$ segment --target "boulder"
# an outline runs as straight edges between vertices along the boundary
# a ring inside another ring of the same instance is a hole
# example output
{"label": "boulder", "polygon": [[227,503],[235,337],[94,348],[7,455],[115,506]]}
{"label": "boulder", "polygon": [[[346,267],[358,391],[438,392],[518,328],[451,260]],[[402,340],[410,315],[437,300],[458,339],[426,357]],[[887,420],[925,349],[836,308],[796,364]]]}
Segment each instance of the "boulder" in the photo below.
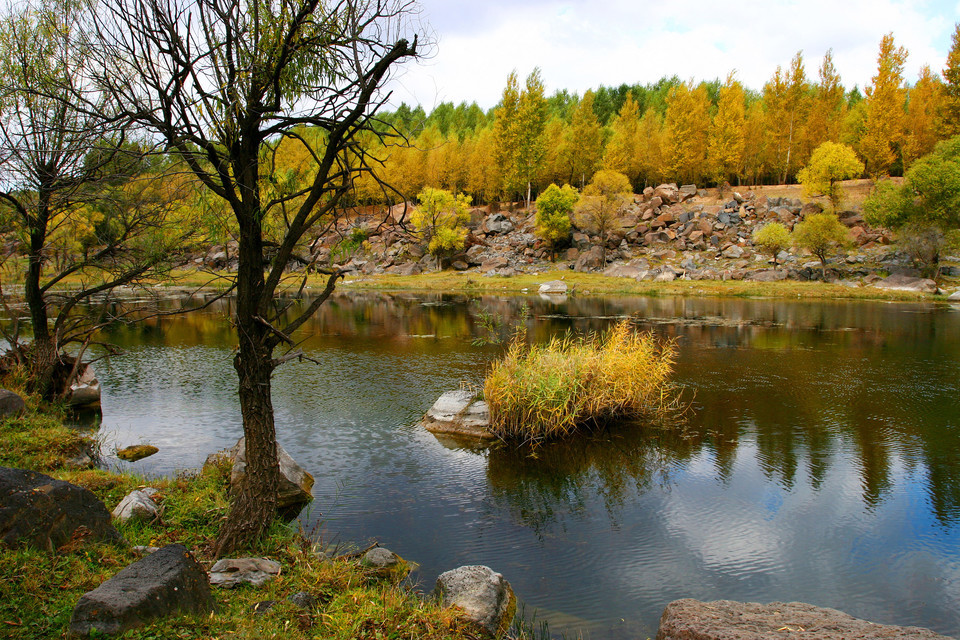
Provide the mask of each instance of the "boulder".
{"label": "boulder", "polygon": [[361,558],[361,565],[371,568],[378,569],[385,569],[397,565],[401,560],[398,556],[386,548],[380,547],[374,547],[366,552]]}
{"label": "boulder", "polygon": [[19,417],[26,409],[25,402],[17,393],[4,389],[0,389],[0,418],[4,418],[10,416]]}
{"label": "boulder", "polygon": [[101,389],[100,384],[95,375],[92,366],[83,364],[83,368],[77,379],[70,387],[70,394],[68,398],[68,403],[72,406],[76,407],[99,406],[101,398]]}
{"label": "boulder", "polygon": [[504,256],[495,256],[482,262],[479,269],[482,272],[486,272],[509,267],[509,260]]}
{"label": "boulder", "polygon": [[679,190],[676,184],[672,183],[668,184],[661,184],[654,189],[653,196],[656,197],[660,197],[664,203],[674,204],[678,202],[680,198]]}
{"label": "boulder", "polygon": [[442,573],[437,579],[434,595],[441,601],[442,606],[457,606],[463,610],[467,618],[476,623],[492,637],[499,637],[505,634],[509,627],[515,614],[517,603],[512,589],[502,575],[485,566],[480,565],[464,566]]}
{"label": "boulder", "polygon": [[610,277],[628,278],[635,279],[640,275],[641,269],[635,266],[619,264],[610,267],[605,271],[603,275]]}
{"label": "boulder", "polygon": [[947,297],[947,300],[952,301],[960,301],[960,290],[957,290],[953,292]]}
{"label": "boulder", "polygon": [[508,217],[501,213],[494,213],[487,217],[482,224],[482,229],[485,233],[493,235],[498,234],[506,234],[513,230],[514,226]]}
{"label": "boulder", "polygon": [[733,244],[724,249],[722,252],[723,257],[730,259],[738,259],[742,257],[744,252],[743,248],[738,245]]}
{"label": "boulder", "polygon": [[681,599],[668,604],[661,617],[656,640],[764,640],[772,638],[789,638],[799,640],[849,640],[886,639],[947,640],[946,637],[923,628],[882,625],[858,619],[839,611],[798,602],[761,604],[730,601],[703,602],[691,599]]}
{"label": "boulder", "polygon": [[74,609],[69,628],[71,634],[84,637],[93,632],[110,635],[117,635],[161,617],[177,613],[208,613],[216,610],[207,578],[202,567],[181,544],[170,544],[130,565],[92,591],[83,595]]}
{"label": "boulder", "polygon": [[932,280],[904,275],[895,274],[873,284],[873,287],[893,290],[916,291],[927,293],[935,293],[937,289],[936,282]]}
{"label": "boulder", "polygon": [[151,497],[157,490],[134,490],[124,497],[111,513],[113,517],[122,522],[126,522],[130,520],[151,520],[158,515],[158,507]]}
{"label": "boulder", "polygon": [[143,444],[145,445],[135,445],[116,450],[116,454],[118,458],[127,461],[136,461],[153,455],[159,451],[158,447]]}
{"label": "boulder", "polygon": [[543,294],[566,294],[568,290],[567,284],[561,280],[554,280],[539,284],[538,293]]}
{"label": "boulder", "polygon": [[51,553],[81,533],[95,540],[122,542],[122,538],[112,525],[109,511],[99,499],[87,489],[31,471],[0,467],[0,542],[7,546],[13,546],[24,543],[33,545]]}
{"label": "boulder", "polygon": [[[281,445],[277,444],[277,452],[281,477],[278,492],[277,509],[288,509],[310,502],[313,498],[311,490],[314,484],[314,477],[297,464]],[[229,456],[232,461],[231,478],[231,487],[237,487],[244,477],[246,468],[245,449],[245,440],[242,436],[230,451]]]}
{"label": "boulder", "polygon": [[432,433],[484,439],[492,439],[496,437],[489,430],[490,420],[488,407],[485,402],[476,398],[473,392],[462,389],[443,393],[425,415],[421,423],[424,428]]}
{"label": "boulder", "polygon": [[282,566],[277,562],[268,559],[247,557],[249,558],[225,559],[218,560],[211,568],[208,576],[210,585],[231,588],[247,583],[257,587],[261,586],[278,575]]}
{"label": "boulder", "polygon": [[386,269],[386,273],[403,276],[409,276],[421,273],[421,269],[417,263],[412,262],[408,262],[404,264],[391,266]]}
{"label": "boulder", "polygon": [[781,270],[771,269],[750,273],[743,279],[760,282],[771,282],[785,280],[789,273],[784,269]]}
{"label": "boulder", "polygon": [[681,201],[685,201],[690,199],[696,197],[698,192],[696,185],[692,184],[682,185],[679,189],[679,193]]}
{"label": "boulder", "polygon": [[588,250],[580,254],[575,264],[574,269],[579,272],[593,271],[599,268],[603,265],[603,251],[601,247],[597,246],[593,246]]}

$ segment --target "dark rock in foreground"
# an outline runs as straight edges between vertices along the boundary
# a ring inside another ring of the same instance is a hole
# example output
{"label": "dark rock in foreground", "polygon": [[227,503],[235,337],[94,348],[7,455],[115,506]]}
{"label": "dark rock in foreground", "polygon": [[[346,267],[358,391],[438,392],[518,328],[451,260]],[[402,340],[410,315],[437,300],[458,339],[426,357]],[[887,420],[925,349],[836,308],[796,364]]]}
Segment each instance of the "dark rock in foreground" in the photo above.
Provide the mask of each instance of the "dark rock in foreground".
{"label": "dark rock in foreground", "polygon": [[89,490],[36,472],[0,467],[0,542],[8,546],[24,543],[33,545],[49,552],[53,552],[76,536],[83,535],[95,540],[122,541],[121,537],[111,524],[111,516],[102,502]]}
{"label": "dark rock in foreground", "polygon": [[669,603],[662,616],[656,640],[759,640],[773,638],[789,638],[793,640],[848,640],[887,639],[950,640],[948,638],[923,628],[882,625],[855,618],[837,610],[797,602],[761,604],[726,601],[703,602],[691,599],[683,599]]}
{"label": "dark rock in foreground", "polygon": [[112,578],[81,597],[74,610],[70,625],[70,634],[84,636],[94,631],[104,634],[116,635],[161,617],[176,613],[207,613],[216,610],[207,576],[202,567],[182,545],[171,544],[124,568]]}
{"label": "dark rock in foreground", "polygon": [[19,416],[24,412],[26,408],[24,400],[15,392],[4,389],[0,389],[0,417]]}

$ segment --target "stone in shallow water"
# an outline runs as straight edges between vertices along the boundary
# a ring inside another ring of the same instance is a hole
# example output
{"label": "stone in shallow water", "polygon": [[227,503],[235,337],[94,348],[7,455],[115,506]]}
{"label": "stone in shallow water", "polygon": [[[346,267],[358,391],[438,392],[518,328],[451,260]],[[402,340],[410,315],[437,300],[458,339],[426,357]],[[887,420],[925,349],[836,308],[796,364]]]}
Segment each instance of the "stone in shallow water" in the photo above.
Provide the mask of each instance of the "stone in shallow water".
{"label": "stone in shallow water", "polygon": [[143,444],[145,445],[137,445],[126,447],[122,449],[118,449],[116,453],[117,457],[126,461],[136,461],[153,455],[159,451],[158,447]]}
{"label": "stone in shallow water", "polygon": [[476,399],[474,393],[466,390],[458,390],[445,392],[427,412],[421,424],[430,432],[486,439],[492,439],[496,437],[489,431],[489,408],[484,401]]}
{"label": "stone in shallow water", "polygon": [[852,640],[885,639],[947,640],[947,637],[922,628],[881,625],[858,619],[839,611],[798,602],[761,604],[730,601],[703,602],[691,599],[683,599],[669,603],[662,615],[656,640],[764,640],[770,638],[788,638],[796,640]]}

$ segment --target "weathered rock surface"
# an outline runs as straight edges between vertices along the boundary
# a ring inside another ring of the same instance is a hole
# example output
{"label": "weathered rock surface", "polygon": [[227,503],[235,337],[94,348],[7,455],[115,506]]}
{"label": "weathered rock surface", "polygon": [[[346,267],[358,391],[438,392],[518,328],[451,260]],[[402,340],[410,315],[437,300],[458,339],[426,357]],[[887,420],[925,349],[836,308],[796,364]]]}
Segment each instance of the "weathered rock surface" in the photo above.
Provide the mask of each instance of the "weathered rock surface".
{"label": "weathered rock surface", "polygon": [[124,568],[112,578],[81,597],[74,610],[70,625],[70,634],[87,637],[94,630],[103,634],[116,635],[160,617],[178,613],[206,613],[216,610],[206,575],[202,567],[182,545],[171,544]]}
{"label": "weathered rock surface", "polygon": [[209,572],[209,584],[230,589],[241,584],[248,583],[258,587],[263,585],[280,573],[281,565],[267,558],[250,558],[228,559],[218,560],[211,568]]}
{"label": "weathered rock surface", "polygon": [[433,406],[428,410],[421,423],[428,432],[483,439],[492,439],[496,437],[489,430],[490,421],[488,405],[483,401],[475,398],[475,394],[466,390],[447,391],[439,397]]}
{"label": "weathered rock surface", "polygon": [[71,385],[68,401],[71,406],[99,406],[101,399],[101,389],[100,384],[96,377],[92,366],[85,365],[76,382]]}
{"label": "weathered rock surface", "polygon": [[585,272],[595,270],[599,268],[603,265],[603,249],[598,246],[592,246],[589,250],[582,252],[577,259],[574,267],[577,272]]}
{"label": "weathered rock surface", "polygon": [[152,520],[158,513],[158,506],[152,499],[151,494],[143,490],[133,490],[121,500],[111,513],[113,517],[122,522],[126,522],[130,520]]}
{"label": "weathered rock surface", "polygon": [[771,638],[789,638],[793,640],[852,640],[885,639],[949,640],[945,637],[923,628],[881,625],[858,619],[839,611],[798,602],[761,604],[730,601],[703,602],[691,599],[682,599],[670,603],[662,614],[656,640],[763,640]]}
{"label": "weathered rock surface", "polygon": [[932,293],[936,292],[937,288],[936,282],[932,280],[905,275],[895,274],[871,285],[877,288],[896,290],[917,291],[928,293]]}
{"label": "weathered rock surface", "polygon": [[380,569],[392,567],[400,562],[400,558],[388,549],[381,547],[374,547],[365,553],[361,559],[361,564],[368,567]]}
{"label": "weathered rock surface", "polygon": [[485,566],[478,565],[460,567],[443,573],[437,579],[434,594],[441,602],[442,606],[456,606],[462,609],[468,618],[479,625],[493,637],[502,636],[510,626],[516,611],[517,602],[512,588],[502,575]]}
{"label": "weathered rock surface", "polygon": [[[281,478],[278,494],[278,501],[277,505],[279,509],[287,509],[310,502],[313,498],[311,491],[314,484],[313,476],[296,463],[283,447],[278,444],[277,449]],[[229,454],[233,464],[231,472],[231,486],[236,487],[241,482],[246,470],[245,449],[245,439],[241,438],[231,450]]]}
{"label": "weathered rock surface", "polygon": [[103,503],[89,490],[36,472],[0,467],[0,542],[8,546],[24,543],[52,552],[79,534],[88,535],[91,539],[121,542],[122,538],[112,525],[110,515]]}
{"label": "weathered rock surface", "polygon": [[0,389],[0,418],[11,416],[18,416],[22,414],[26,408],[24,400],[16,393],[12,391],[4,389]]}
{"label": "weathered rock surface", "polygon": [[568,290],[568,286],[563,280],[554,280],[539,284],[538,293],[543,294],[565,294]]}

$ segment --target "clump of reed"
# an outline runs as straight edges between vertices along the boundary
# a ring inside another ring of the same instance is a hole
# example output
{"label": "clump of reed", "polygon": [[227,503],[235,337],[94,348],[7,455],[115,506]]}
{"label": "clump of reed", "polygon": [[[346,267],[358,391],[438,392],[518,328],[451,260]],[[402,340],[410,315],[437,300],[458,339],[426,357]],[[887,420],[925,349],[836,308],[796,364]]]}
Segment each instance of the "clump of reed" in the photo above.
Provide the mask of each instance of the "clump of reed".
{"label": "clump of reed", "polygon": [[491,430],[502,439],[538,442],[562,437],[581,429],[592,428],[614,419],[663,416],[678,406],[677,394],[668,381],[675,360],[676,350],[674,341],[657,339],[652,333],[635,331],[627,319],[598,335],[555,338],[545,345],[527,345],[522,329],[516,334],[504,357],[493,364],[484,382],[484,396],[490,410]]}

